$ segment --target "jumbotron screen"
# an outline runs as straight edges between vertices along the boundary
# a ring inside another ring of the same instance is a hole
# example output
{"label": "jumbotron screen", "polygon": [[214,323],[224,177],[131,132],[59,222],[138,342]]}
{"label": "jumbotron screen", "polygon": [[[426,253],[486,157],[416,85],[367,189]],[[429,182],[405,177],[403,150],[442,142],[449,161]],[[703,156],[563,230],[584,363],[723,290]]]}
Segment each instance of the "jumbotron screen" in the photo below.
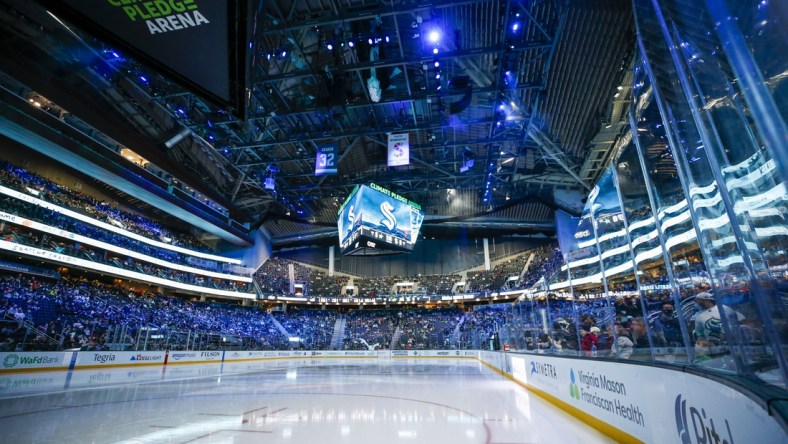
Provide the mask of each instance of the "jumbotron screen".
{"label": "jumbotron screen", "polygon": [[357,186],[345,201],[339,211],[338,228],[340,250],[342,255],[361,254],[384,254],[388,252],[410,252],[415,244],[423,221],[424,215],[419,205],[386,189],[374,184]]}

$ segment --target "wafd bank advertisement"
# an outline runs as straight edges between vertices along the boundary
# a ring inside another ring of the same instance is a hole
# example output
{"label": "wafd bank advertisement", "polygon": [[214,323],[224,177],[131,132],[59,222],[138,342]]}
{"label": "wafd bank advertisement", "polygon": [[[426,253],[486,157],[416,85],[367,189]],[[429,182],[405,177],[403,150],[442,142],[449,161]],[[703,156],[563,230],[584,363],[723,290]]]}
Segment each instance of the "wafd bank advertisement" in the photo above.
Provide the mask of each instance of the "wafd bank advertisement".
{"label": "wafd bank advertisement", "polygon": [[655,443],[707,444],[786,443],[788,439],[777,422],[770,418],[762,408],[740,392],[712,380],[682,372],[638,365],[545,357],[536,355],[509,355],[511,373],[514,378],[645,442]]}

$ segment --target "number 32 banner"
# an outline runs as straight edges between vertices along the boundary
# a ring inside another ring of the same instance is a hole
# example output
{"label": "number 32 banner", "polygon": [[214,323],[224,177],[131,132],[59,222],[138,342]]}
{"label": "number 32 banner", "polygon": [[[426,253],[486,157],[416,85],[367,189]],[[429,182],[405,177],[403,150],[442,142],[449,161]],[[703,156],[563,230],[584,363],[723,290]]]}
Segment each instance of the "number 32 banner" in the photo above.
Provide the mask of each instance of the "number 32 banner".
{"label": "number 32 banner", "polygon": [[315,176],[326,175],[333,175],[337,174],[337,165],[339,150],[338,145],[332,144],[334,145],[328,145],[318,146],[317,151],[315,170]]}

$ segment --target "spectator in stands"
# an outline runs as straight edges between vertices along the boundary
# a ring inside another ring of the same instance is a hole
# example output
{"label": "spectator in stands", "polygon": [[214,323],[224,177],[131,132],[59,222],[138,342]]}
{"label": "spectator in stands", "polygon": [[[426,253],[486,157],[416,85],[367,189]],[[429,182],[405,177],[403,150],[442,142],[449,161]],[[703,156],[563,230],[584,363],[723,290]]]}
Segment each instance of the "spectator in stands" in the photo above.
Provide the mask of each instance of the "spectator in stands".
{"label": "spectator in stands", "polygon": [[627,329],[620,325],[616,326],[617,339],[618,357],[622,359],[629,359],[633,352],[634,344],[630,337],[630,333]]}
{"label": "spectator in stands", "polygon": [[[725,345],[727,343],[718,306],[715,302],[714,296],[710,293],[706,292],[700,292],[695,297],[695,304],[698,311],[695,316],[694,330],[695,346],[696,356],[700,359],[707,359],[711,356],[713,347]],[[740,313],[727,306],[723,306],[724,313],[729,322],[735,320],[738,322],[744,320],[744,316]]]}
{"label": "spectator in stands", "polygon": [[582,350],[584,351],[586,356],[596,356],[598,347],[600,330],[597,326],[590,327],[588,333],[582,332],[581,333],[583,336],[582,340],[581,345]]}
{"label": "spectator in stands", "polygon": [[678,347],[683,346],[683,341],[680,324],[680,320],[674,309],[673,305],[669,303],[664,303],[660,315],[654,320],[654,329],[662,334],[668,347]]}

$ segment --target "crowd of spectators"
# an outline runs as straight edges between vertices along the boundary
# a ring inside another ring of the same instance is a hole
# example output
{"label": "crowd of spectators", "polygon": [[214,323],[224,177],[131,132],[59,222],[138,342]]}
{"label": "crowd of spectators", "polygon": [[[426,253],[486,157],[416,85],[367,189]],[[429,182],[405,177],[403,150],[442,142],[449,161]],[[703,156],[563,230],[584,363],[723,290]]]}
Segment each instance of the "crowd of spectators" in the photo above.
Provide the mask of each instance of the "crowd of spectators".
{"label": "crowd of spectators", "polygon": [[[360,309],[341,315],[337,310],[293,309],[272,316],[258,308],[215,302],[200,302],[143,293],[132,288],[85,281],[43,278],[3,271],[0,275],[0,351],[70,349],[93,350],[219,349],[236,348],[288,350],[294,348],[327,349],[341,343],[344,350],[395,349],[482,349],[508,344],[514,348],[545,352],[650,359],[652,347],[675,351],[684,346],[681,322],[686,322],[692,338],[694,326],[670,301],[663,301],[659,311],[645,316],[638,295],[616,298],[578,297],[573,301],[552,296],[518,302],[477,306],[474,310],[464,312],[458,308],[428,309],[415,307],[382,310]],[[344,333],[340,342],[333,342],[335,331]],[[339,317],[344,316],[344,329],[337,329]],[[300,341],[288,341],[295,335]]]}
{"label": "crowd of spectators", "polygon": [[175,270],[117,254],[65,238],[51,236],[22,226],[12,225],[6,225],[0,234],[4,240],[45,250],[64,255],[83,259],[123,269],[178,282],[203,287],[242,292],[252,292],[253,290],[250,285],[246,283],[204,276],[197,274]]}
{"label": "crowd of spectators", "polygon": [[[191,346],[183,341],[187,338],[216,336],[222,344],[215,343],[207,346],[219,348],[241,343],[242,339],[247,338],[246,346],[257,349],[286,349],[290,346],[286,338],[274,325],[268,313],[255,308],[218,303],[196,302],[141,293],[125,287],[106,285],[96,282],[44,281],[22,275],[0,274],[0,285],[4,289],[0,301],[0,315],[5,320],[0,336],[0,342],[7,344],[10,337],[15,349],[18,345],[27,350],[40,336],[48,349],[68,349],[101,350],[111,346],[121,349],[149,350],[160,348],[178,349]],[[42,305],[50,305],[54,307],[48,317],[37,316]],[[123,327],[123,336],[116,335],[119,327]],[[22,344],[23,336],[28,336],[26,344]]]}
{"label": "crowd of spectators", "polygon": [[267,259],[255,273],[253,277],[258,284],[261,291],[265,294],[290,294],[290,288],[289,269],[288,265],[292,262],[273,256]]}
{"label": "crowd of spectators", "polygon": [[393,348],[409,350],[444,349],[455,348],[451,341],[455,328],[462,317],[462,311],[456,308],[449,308],[445,309],[411,309],[398,312],[400,334],[398,341]]}
{"label": "crowd of spectators", "polygon": [[346,320],[342,345],[344,350],[359,350],[382,349],[389,349],[399,320],[400,312],[393,310],[354,310],[345,315]]}
{"label": "crowd of spectators", "polygon": [[167,249],[153,246],[145,243],[77,220],[52,210],[4,195],[0,195],[0,207],[3,211],[83,236],[158,259],[177,264],[186,265],[202,269],[232,273],[232,267],[228,264],[220,264],[215,261],[199,259]]}
{"label": "crowd of spectators", "polygon": [[274,312],[273,316],[282,326],[286,330],[290,337],[298,337],[300,345],[304,348],[312,350],[319,350],[328,349],[330,345],[334,328],[338,315],[337,311],[319,310],[301,310],[296,308],[292,308],[284,312]]}
{"label": "crowd of spectators", "polygon": [[119,227],[145,237],[196,251],[207,252],[212,252],[208,247],[191,234],[173,231],[145,217],[113,207],[107,203],[98,200],[84,193],[61,186],[46,178],[3,161],[0,165],[0,184],[24,193],[29,193],[28,189],[36,190],[38,198],[83,214],[90,217]]}
{"label": "crowd of spectators", "polygon": [[394,283],[404,281],[400,276],[377,276],[373,277],[358,278],[354,279],[354,283],[357,293],[356,297],[369,298],[375,298],[386,297],[395,293]]}
{"label": "crowd of spectators", "polygon": [[563,256],[559,248],[556,247],[555,244],[548,244],[538,248],[533,252],[534,258],[526,271],[521,277],[519,282],[516,288],[530,288],[541,279],[549,280],[549,279],[563,263]]}

